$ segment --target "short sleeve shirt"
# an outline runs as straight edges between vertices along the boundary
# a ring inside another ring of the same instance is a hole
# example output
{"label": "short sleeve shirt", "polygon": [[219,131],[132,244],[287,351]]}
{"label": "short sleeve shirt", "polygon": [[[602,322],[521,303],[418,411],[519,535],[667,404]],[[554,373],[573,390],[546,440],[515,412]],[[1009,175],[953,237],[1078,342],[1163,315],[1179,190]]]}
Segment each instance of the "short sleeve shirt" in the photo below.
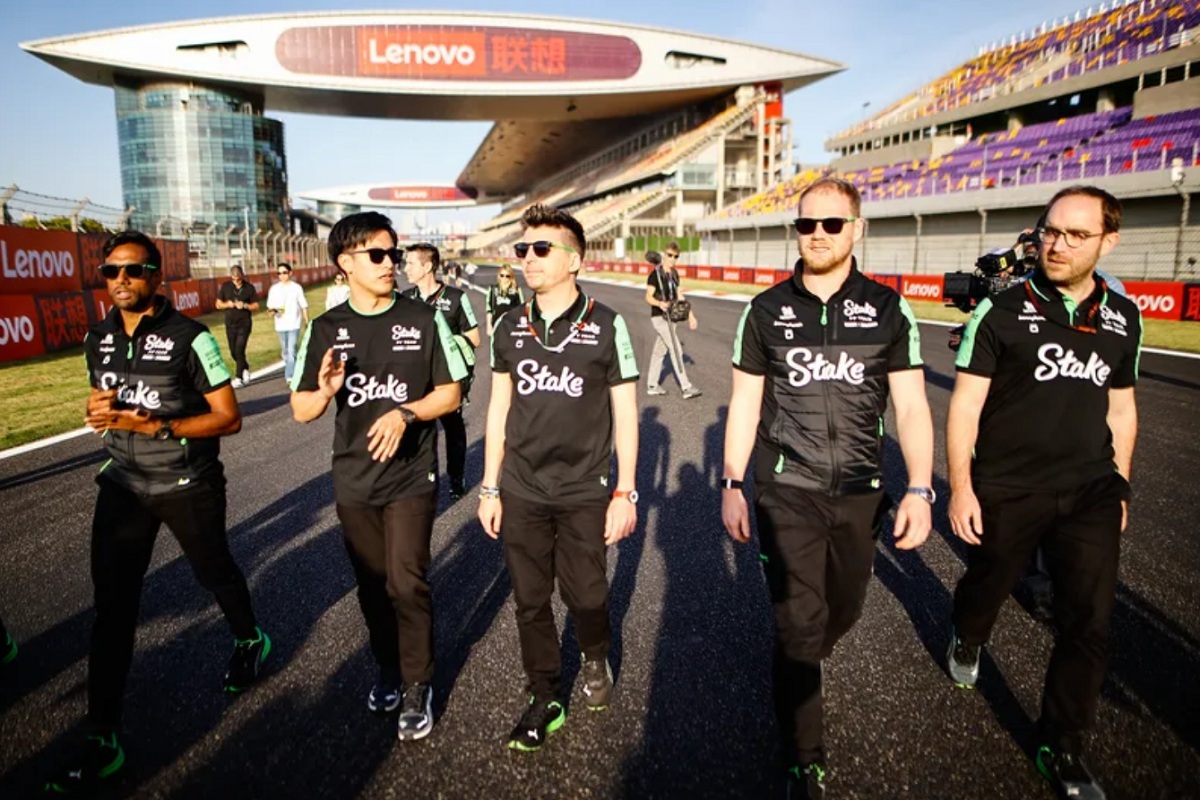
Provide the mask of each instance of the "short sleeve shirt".
{"label": "short sleeve shirt", "polygon": [[[666,300],[673,303],[678,297],[679,283],[678,271],[674,270],[667,270],[660,266],[651,271],[647,279],[647,286],[654,288],[653,298],[659,301]],[[665,312],[659,307],[651,306],[650,311],[652,317],[663,316]]]}
{"label": "short sleeve shirt", "polygon": [[991,383],[980,418],[972,470],[975,483],[1031,489],[1068,489],[1099,478],[1115,470],[1111,436],[1107,421],[1109,389],[1134,387],[1137,377],[1142,327],[1139,308],[1130,300],[1109,290],[1104,282],[1098,280],[1094,292],[1080,304],[1060,293],[1039,270],[1028,280],[979,303],[968,325],[955,363],[959,372],[990,378]]}
{"label": "short sleeve shirt", "polygon": [[336,397],[336,414],[332,472],[337,503],[361,507],[378,507],[402,497],[433,491],[437,473],[434,420],[413,423],[405,431],[396,455],[387,462],[375,462],[369,454],[367,432],[377,419],[407,402],[418,400],[430,393],[434,387],[461,380],[467,372],[452,342],[450,330],[439,311],[397,294],[388,308],[374,314],[359,313],[349,301],[334,307],[310,322],[300,346],[292,388],[297,391],[316,391],[319,366],[328,349],[345,364],[345,384]]}
{"label": "short sleeve shirt", "polygon": [[419,289],[414,286],[405,292],[406,296],[428,304],[441,312],[454,335],[460,335],[477,328],[478,324],[468,297],[463,290],[440,283],[437,288],[428,298],[422,298]]}
{"label": "short sleeve shirt", "polygon": [[505,429],[505,446],[500,487],[502,492],[541,502],[555,503],[604,501],[610,496],[609,476],[613,442],[611,387],[638,379],[636,359],[625,321],[619,314],[581,292],[567,312],[546,324],[533,300],[501,316],[491,338],[493,372],[511,375],[513,393]]}
{"label": "short sleeve shirt", "polygon": [[[229,280],[221,285],[218,292],[218,299],[228,302],[239,301],[249,305],[257,300],[257,291],[254,286],[247,281],[243,281],[242,286],[238,288],[233,281]],[[225,312],[225,319],[226,325],[246,325],[251,323],[251,311],[247,309],[227,308]]]}

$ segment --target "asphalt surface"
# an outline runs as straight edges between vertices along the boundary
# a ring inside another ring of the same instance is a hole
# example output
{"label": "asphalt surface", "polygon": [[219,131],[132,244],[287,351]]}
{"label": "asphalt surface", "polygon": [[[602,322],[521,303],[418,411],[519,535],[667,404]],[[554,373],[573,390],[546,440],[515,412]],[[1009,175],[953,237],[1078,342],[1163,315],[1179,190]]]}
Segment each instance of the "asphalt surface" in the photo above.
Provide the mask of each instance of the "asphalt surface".
{"label": "asphalt surface", "polygon": [[[767,798],[777,750],[769,687],[770,616],[755,547],[733,544],[720,527],[718,491],[731,342],[741,303],[695,298],[701,329],[685,335],[689,373],[705,395],[685,402],[671,377],[668,397],[641,398],[640,525],[609,557],[618,695],[609,712],[588,713],[574,690],[567,724],[537,755],[510,752],[504,739],[521,711],[523,685],[511,594],[499,547],[477,526],[473,497],[451,505],[443,490],[432,546],[437,653],[437,727],[419,743],[397,743],[393,717],[373,716],[364,705],[374,674],[332,503],[328,466],[333,414],[305,427],[292,421],[282,378],[267,377],[238,392],[245,418],[243,432],[225,441],[231,542],[275,648],[262,684],[231,701],[218,690],[231,643],[225,623],[164,530],[145,584],[137,650],[128,686],[123,741],[129,760],[124,776],[103,797],[240,798]],[[962,574],[964,549],[951,535],[940,499],[930,541],[916,554],[880,546],[863,617],[826,664],[827,742],[832,770],[828,798],[1051,798],[1028,757],[1052,635],[1016,598],[1001,611],[977,691],[956,690],[942,671],[953,583]],[[1200,451],[1200,362],[1146,354],[1138,394],[1142,425],[1134,465],[1136,497],[1123,549],[1111,661],[1088,759],[1113,798],[1200,798],[1200,547],[1195,532]],[[21,656],[0,678],[0,798],[30,796],[74,743],[86,704],[86,652],[92,618],[88,539],[100,453],[96,437],[86,436],[0,462],[0,613],[21,644]],[[942,433],[954,370],[943,327],[923,326],[928,388],[939,438],[936,489],[946,496]],[[586,290],[626,315],[641,364],[649,356],[651,327],[638,290],[589,283]],[[468,411],[469,480],[478,483],[489,376],[483,368]],[[578,671],[577,647],[569,621],[565,626],[567,686]],[[897,446],[888,450],[893,495],[905,486]]]}

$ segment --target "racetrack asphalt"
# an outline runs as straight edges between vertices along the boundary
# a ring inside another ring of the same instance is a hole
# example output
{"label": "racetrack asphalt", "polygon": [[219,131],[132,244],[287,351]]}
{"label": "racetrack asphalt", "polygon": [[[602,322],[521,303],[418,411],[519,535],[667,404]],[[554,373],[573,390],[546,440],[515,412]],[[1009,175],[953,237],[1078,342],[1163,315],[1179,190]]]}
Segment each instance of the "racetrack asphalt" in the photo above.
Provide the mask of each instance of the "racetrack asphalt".
{"label": "racetrack asphalt", "polygon": [[[437,659],[435,731],[419,743],[396,742],[394,716],[372,716],[364,701],[375,675],[335,514],[328,470],[333,414],[305,427],[293,422],[279,373],[239,390],[244,430],[224,442],[232,547],[249,580],[258,615],[275,646],[262,683],[232,700],[218,690],[232,641],[214,601],[198,587],[173,538],[163,531],[145,584],[137,648],[126,697],[124,774],[100,797],[193,798],[767,798],[777,755],[770,689],[771,620],[755,544],[737,546],[722,531],[717,490],[730,382],[729,354],[741,303],[695,297],[700,330],[683,333],[690,375],[705,395],[684,401],[672,376],[666,397],[641,397],[638,532],[609,552],[617,696],[608,712],[589,713],[574,690],[567,724],[536,755],[511,752],[504,742],[523,704],[523,684],[510,589],[499,546],[480,531],[473,494],[451,505],[443,487],[432,547]],[[927,382],[937,433],[935,533],[915,554],[880,545],[862,619],[826,663],[826,739],[832,770],[828,798],[1052,798],[1029,758],[1052,633],[1014,599],[1000,612],[977,691],[955,689],[943,671],[953,584],[962,573],[965,547],[948,532],[943,430],[954,367],[943,327],[922,326]],[[1195,534],[1200,456],[1200,362],[1145,354],[1137,393],[1140,416],[1130,527],[1124,538],[1110,669],[1087,759],[1113,798],[1200,798],[1200,543]],[[86,653],[93,614],[87,545],[101,448],[91,435],[0,461],[0,614],[22,646],[18,661],[0,673],[0,798],[30,797],[73,744],[86,706]],[[643,369],[651,348],[651,330],[640,290],[586,282],[585,290],[625,315]],[[469,483],[478,485],[489,374],[482,363],[468,410]],[[905,484],[898,446],[888,440],[889,492],[898,497]],[[570,623],[565,628],[565,686],[573,682],[580,664]]]}

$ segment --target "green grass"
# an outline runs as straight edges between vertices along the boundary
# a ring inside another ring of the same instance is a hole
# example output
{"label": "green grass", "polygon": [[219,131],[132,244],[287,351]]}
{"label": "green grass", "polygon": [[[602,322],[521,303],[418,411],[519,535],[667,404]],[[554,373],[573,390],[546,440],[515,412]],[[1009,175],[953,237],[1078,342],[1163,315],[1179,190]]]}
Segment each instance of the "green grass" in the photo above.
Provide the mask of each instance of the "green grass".
{"label": "green grass", "polygon": [[[18,362],[0,365],[0,451],[84,426],[84,411],[89,388],[81,346],[71,349]],[[254,324],[247,348],[247,358],[253,371],[280,360],[280,348],[271,317],[261,310],[254,317]],[[223,310],[199,318],[212,332],[220,345],[226,364],[232,374],[234,365],[228,351]],[[323,311],[323,289],[326,284],[305,286],[313,316]]]}
{"label": "green grass", "polygon": [[[1200,353],[1200,322],[1181,322],[1143,318],[1144,330],[1143,346]],[[945,306],[938,302],[909,300],[915,314],[921,320],[961,323],[969,317],[955,308]],[[765,287],[710,281],[685,279],[684,291],[699,289],[714,291],[729,295],[755,295]],[[599,277],[629,281],[640,285],[645,283],[645,276],[606,272],[588,272],[585,277]]]}

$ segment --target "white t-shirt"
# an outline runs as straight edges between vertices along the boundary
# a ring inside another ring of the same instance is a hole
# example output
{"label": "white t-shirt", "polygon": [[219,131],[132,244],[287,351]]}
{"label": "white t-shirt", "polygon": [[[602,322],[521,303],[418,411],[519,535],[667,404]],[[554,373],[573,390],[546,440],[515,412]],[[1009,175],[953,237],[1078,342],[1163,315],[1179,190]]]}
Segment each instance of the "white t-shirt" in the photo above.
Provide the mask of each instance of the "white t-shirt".
{"label": "white t-shirt", "polygon": [[350,292],[350,287],[344,283],[340,285],[334,284],[327,288],[325,303],[326,310],[349,300]]}
{"label": "white t-shirt", "polygon": [[267,309],[278,309],[283,312],[274,317],[275,331],[284,331],[299,330],[302,325],[302,319],[301,309],[307,309],[308,305],[301,285],[297,283],[293,279],[286,283],[278,282],[271,286],[268,293],[267,304]]}

